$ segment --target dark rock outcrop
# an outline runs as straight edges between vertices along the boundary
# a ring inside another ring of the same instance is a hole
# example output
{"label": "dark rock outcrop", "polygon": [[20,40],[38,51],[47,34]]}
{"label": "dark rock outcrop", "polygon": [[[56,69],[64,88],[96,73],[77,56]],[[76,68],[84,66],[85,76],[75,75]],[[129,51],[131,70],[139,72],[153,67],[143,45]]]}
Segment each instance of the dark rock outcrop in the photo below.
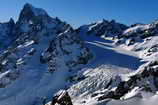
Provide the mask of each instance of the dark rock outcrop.
{"label": "dark rock outcrop", "polygon": [[67,91],[63,90],[61,91],[56,95],[54,96],[52,100],[50,105],[57,105],[55,104],[62,105],[73,105],[71,99],[71,98],[68,93]]}

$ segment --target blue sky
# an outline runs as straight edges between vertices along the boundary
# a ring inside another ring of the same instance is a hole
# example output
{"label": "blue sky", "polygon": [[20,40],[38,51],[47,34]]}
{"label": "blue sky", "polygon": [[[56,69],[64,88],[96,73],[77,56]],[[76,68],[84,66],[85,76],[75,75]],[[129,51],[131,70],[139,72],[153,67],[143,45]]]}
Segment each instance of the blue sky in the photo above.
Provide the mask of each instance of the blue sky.
{"label": "blue sky", "polygon": [[121,22],[127,24],[132,24],[136,22],[147,23],[148,23],[156,19],[158,19],[158,0],[1,0],[0,7],[0,21],[3,22],[9,20],[10,17],[13,17],[16,21],[18,17],[20,12],[20,11],[25,3],[30,3],[35,6],[38,7],[42,8],[46,10],[50,16],[54,17],[58,17],[72,25],[76,27],[80,25],[85,24],[96,21],[104,19],[108,19],[109,20],[114,19],[119,22]]}

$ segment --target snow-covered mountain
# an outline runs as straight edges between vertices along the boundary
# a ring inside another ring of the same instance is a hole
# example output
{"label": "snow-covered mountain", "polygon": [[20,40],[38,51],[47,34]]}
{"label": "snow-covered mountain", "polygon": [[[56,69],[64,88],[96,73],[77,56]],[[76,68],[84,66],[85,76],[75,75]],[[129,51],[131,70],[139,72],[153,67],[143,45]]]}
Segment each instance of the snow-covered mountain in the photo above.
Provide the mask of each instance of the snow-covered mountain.
{"label": "snow-covered mountain", "polygon": [[[123,49],[124,49],[123,53],[127,52],[128,56],[132,54],[137,55],[136,58],[140,58],[141,60],[139,62],[143,61],[147,62],[141,66],[136,70],[133,72],[125,74],[121,73],[112,73],[112,75],[104,71],[103,70],[100,74],[98,71],[99,71],[97,66],[97,71],[96,71],[93,69],[89,71],[95,71],[94,74],[89,73],[84,75],[91,75],[86,81],[86,79],[70,88],[70,93],[74,97],[78,96],[76,97],[74,103],[78,97],[80,101],[78,101],[79,105],[81,104],[90,105],[101,105],[99,104],[116,105],[123,104],[127,105],[136,104],[140,105],[140,103],[138,102],[133,102],[137,97],[142,104],[147,102],[142,102],[152,96],[151,94],[155,94],[156,93],[158,89],[157,84],[157,65],[158,67],[157,60],[157,27],[157,21],[154,22],[150,24],[139,24],[133,25],[122,32],[122,34],[115,35],[113,36],[117,36],[111,40],[116,51],[115,53],[118,52],[118,48],[121,48],[121,53]],[[111,44],[109,45],[106,41],[102,42],[96,38],[89,36],[89,35],[84,29],[83,31],[79,31],[82,36],[85,38],[82,38],[91,41],[88,39],[93,39],[93,42],[98,42],[96,43],[100,45],[98,46],[103,46],[107,49],[111,48]],[[120,66],[120,62],[123,63],[124,61],[133,66],[132,64],[137,64],[139,63],[135,61],[133,62],[129,62],[129,59],[125,59],[125,57],[121,57],[123,58],[118,59],[122,61],[116,63]],[[109,40],[108,35],[107,37],[103,37],[103,39]],[[117,55],[115,58],[114,56],[115,61],[117,61],[118,57]],[[75,88],[79,88],[78,91],[74,92]],[[110,99],[118,100],[122,100],[123,101],[114,101]],[[101,69],[106,70],[106,68],[102,68],[105,66],[102,66]],[[104,61],[106,61],[105,58],[109,58],[104,56]],[[102,76],[104,72],[105,72],[104,77],[102,77]],[[85,84],[82,88],[81,84]],[[111,62],[111,65],[113,63],[111,59],[110,58]],[[113,56],[115,55],[111,53],[112,57]],[[110,70],[110,72],[114,71],[115,70]],[[99,89],[97,89],[97,86],[99,86]],[[89,85],[87,87],[87,84],[91,84]],[[123,100],[128,100],[127,102]],[[147,95],[145,94],[150,94],[151,95]],[[123,72],[123,68],[122,71],[120,72]],[[86,85],[86,90],[85,88]],[[90,87],[93,86],[95,87]]]}
{"label": "snow-covered mountain", "polygon": [[78,65],[86,65],[92,57],[90,50],[85,46],[83,41],[81,40],[79,36],[71,26],[66,23],[61,21],[57,18],[52,18],[42,9],[36,8],[29,4],[25,4],[20,14],[19,18],[14,27],[17,38],[0,56],[1,73],[0,80],[1,89],[0,90],[1,95],[0,98],[0,104],[7,105],[25,105],[40,104],[40,97],[50,97],[56,91],[66,87],[67,78],[71,72],[76,71]]}
{"label": "snow-covered mountain", "polygon": [[70,25],[57,18],[53,18],[48,15],[46,11],[40,8],[36,8],[29,4],[25,4],[20,14],[19,18],[16,23],[11,19],[9,22],[0,24],[0,39],[1,43],[0,51],[1,49],[0,58],[0,105],[56,105],[57,103],[60,105],[131,105],[144,105],[149,98],[154,99],[151,97],[157,97],[158,85],[157,86],[158,78],[158,42],[158,28],[157,21],[150,24],[136,24],[129,26],[113,21],[104,20],[87,25],[83,25],[77,29],[73,29]]}
{"label": "snow-covered mountain", "polygon": [[78,32],[85,30],[83,31],[88,35],[92,35],[100,37],[113,37],[117,36],[122,35],[123,31],[129,27],[123,24],[119,23],[118,23],[114,20],[109,21],[104,19],[101,21],[99,21],[88,25],[84,25],[77,29]]}

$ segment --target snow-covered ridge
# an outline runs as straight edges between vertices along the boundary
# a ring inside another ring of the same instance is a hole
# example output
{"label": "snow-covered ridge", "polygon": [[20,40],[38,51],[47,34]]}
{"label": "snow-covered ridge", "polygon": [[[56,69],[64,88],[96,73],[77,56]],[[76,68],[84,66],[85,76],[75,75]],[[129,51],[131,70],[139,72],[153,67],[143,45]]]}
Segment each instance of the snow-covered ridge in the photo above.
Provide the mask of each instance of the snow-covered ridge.
{"label": "snow-covered ridge", "polygon": [[124,30],[128,28],[129,27],[123,24],[115,22],[117,21],[111,20],[113,21],[108,21],[103,19],[102,21],[98,21],[98,22],[87,25],[84,25],[79,28],[78,31],[83,31],[83,29],[86,34],[87,32],[87,35],[92,35],[100,37],[112,37],[116,36],[121,35]]}
{"label": "snow-covered ridge", "polygon": [[150,24],[146,24],[148,25],[137,25],[133,27],[129,28],[122,33],[127,35],[129,34],[134,33],[135,33],[139,31],[144,31],[149,29],[150,28]]}

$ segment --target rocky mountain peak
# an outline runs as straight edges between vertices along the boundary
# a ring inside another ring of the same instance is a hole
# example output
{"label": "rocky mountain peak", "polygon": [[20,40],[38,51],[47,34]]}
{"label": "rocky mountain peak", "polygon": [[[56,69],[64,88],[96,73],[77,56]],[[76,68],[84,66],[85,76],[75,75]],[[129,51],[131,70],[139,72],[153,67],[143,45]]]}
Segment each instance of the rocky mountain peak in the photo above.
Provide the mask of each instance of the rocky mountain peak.
{"label": "rocky mountain peak", "polygon": [[45,12],[46,11],[40,8],[36,8],[31,5],[32,4],[26,3],[23,8],[20,14],[19,21],[24,20],[28,21],[33,18],[37,16],[47,16],[49,15]]}
{"label": "rocky mountain peak", "polygon": [[12,30],[14,28],[15,24],[14,20],[11,18],[10,19],[8,23],[8,24],[11,28]]}
{"label": "rocky mountain peak", "polygon": [[12,19],[14,18],[10,18],[9,23],[14,24],[15,24],[14,20]]}
{"label": "rocky mountain peak", "polygon": [[65,24],[57,18],[53,18],[48,15],[45,10],[44,10],[40,8],[33,7],[32,5],[27,3],[28,4],[25,4],[21,12],[18,20],[16,24],[16,31],[19,31],[14,33],[18,34],[16,35],[18,36],[22,34],[23,33],[32,32],[43,31],[41,30],[45,29],[45,31],[49,31],[56,27],[60,24],[59,28],[60,27],[62,27],[60,26]]}
{"label": "rocky mountain peak", "polygon": [[[29,4],[25,4],[24,8],[23,8],[21,13],[19,19],[15,25],[14,29],[14,33],[17,36],[14,41],[9,47],[8,49],[5,49],[5,52],[2,52],[0,58],[0,67],[2,67],[0,73],[4,73],[7,72],[10,76],[5,75],[4,77],[4,81],[0,81],[0,85],[4,87],[11,83],[18,78],[20,78],[22,73],[21,69],[31,68],[31,70],[39,70],[35,73],[41,73],[41,71],[44,71],[49,73],[60,72],[61,69],[65,73],[69,72],[69,69],[73,70],[76,67],[80,65],[84,65],[88,63],[92,56],[90,50],[85,46],[83,41],[81,40],[79,36],[72,27],[68,24],[59,20],[58,18],[52,18],[48,16],[46,12],[42,9],[36,8]],[[12,19],[11,18],[10,23],[14,23]],[[5,36],[2,40],[7,39]],[[32,65],[33,62],[36,62],[36,64]],[[42,74],[41,76],[43,75],[44,76],[46,74]],[[1,30],[0,33],[1,35]],[[65,78],[64,81],[65,83]],[[7,82],[5,81],[8,80]]]}

